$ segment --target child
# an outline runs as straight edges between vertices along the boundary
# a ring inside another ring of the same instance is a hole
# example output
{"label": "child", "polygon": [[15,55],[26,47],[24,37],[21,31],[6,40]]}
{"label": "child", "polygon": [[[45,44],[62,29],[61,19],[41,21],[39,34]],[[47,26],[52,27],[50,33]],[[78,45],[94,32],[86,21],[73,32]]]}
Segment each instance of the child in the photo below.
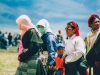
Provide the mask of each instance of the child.
{"label": "child", "polygon": [[65,75],[64,70],[63,62],[64,64],[63,56],[65,48],[65,45],[61,43],[58,43],[56,47],[57,56],[55,58],[55,65],[54,69],[55,69],[54,75]]}

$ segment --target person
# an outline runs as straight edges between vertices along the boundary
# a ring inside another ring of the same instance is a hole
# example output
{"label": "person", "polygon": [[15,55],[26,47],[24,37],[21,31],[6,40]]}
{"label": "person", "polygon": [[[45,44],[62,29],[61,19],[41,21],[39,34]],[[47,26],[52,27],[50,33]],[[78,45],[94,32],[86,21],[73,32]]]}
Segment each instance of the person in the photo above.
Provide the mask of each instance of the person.
{"label": "person", "polygon": [[54,75],[65,75],[65,69],[63,64],[64,64],[63,56],[65,49],[65,45],[62,43],[58,43],[56,47],[57,56],[55,58],[55,62],[54,71],[55,69]]}
{"label": "person", "polygon": [[88,19],[88,25],[91,29],[91,30],[87,35],[87,43],[89,47],[88,54],[87,52],[86,58],[88,63],[90,67],[93,67],[94,71],[94,73],[93,71],[94,75],[99,75],[100,73],[100,45],[99,47],[100,41],[100,19],[99,15],[95,14],[92,14]]}
{"label": "person", "polygon": [[5,32],[4,34],[4,38],[7,39],[8,39],[8,32]]}
{"label": "person", "polygon": [[11,33],[9,33],[8,36],[9,46],[12,46],[12,38],[13,38]]}
{"label": "person", "polygon": [[64,55],[65,63],[64,67],[65,65],[65,75],[88,75],[87,69],[88,67],[88,65],[84,57],[86,51],[85,44],[84,40],[80,37],[78,24],[74,21],[70,21],[69,23],[68,21],[66,28],[65,28],[68,39],[65,40],[65,50]]}
{"label": "person", "polygon": [[62,30],[58,30],[57,38],[58,38],[59,43],[62,43],[63,41],[63,37],[61,31]]}
{"label": "person", "polygon": [[29,74],[35,75],[36,73],[37,65],[36,60],[38,56],[38,52],[39,50],[42,46],[43,42],[38,31],[35,26],[36,25],[33,25],[30,18],[26,15],[22,15],[18,17],[16,21],[17,25],[18,23],[18,28],[22,31],[21,36],[21,41],[23,41],[19,43],[22,43],[22,47],[21,45],[19,49],[23,50],[17,53],[19,53],[18,56],[18,57],[19,62],[20,60],[19,65],[15,74],[16,75],[31,75]]}
{"label": "person", "polygon": [[50,28],[50,26],[47,20],[46,19],[42,19],[37,23],[37,27],[40,32],[42,35],[42,37],[41,37],[43,41],[44,45],[43,46],[43,50],[48,52],[47,64],[46,64],[48,67],[47,75],[53,75],[53,72],[55,71],[52,70],[55,60],[56,46],[57,42],[57,38],[54,34]]}

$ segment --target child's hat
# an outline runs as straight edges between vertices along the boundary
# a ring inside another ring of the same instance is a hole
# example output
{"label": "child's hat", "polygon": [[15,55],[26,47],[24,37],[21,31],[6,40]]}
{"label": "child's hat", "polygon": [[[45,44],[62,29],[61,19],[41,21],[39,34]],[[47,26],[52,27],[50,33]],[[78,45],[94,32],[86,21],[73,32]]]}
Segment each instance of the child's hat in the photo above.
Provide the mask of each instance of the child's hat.
{"label": "child's hat", "polygon": [[64,47],[66,46],[62,43],[58,43],[56,46],[56,50],[57,49],[60,47],[66,48]]}

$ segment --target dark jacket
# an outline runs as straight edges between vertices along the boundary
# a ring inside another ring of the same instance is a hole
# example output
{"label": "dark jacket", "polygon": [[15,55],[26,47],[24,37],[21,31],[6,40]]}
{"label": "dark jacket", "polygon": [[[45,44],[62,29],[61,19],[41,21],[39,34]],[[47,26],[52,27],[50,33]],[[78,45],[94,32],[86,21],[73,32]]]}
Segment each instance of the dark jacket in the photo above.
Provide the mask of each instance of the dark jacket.
{"label": "dark jacket", "polygon": [[86,56],[87,61],[90,67],[94,67],[95,65],[95,61],[99,61],[100,63],[100,32],[94,44]]}
{"label": "dark jacket", "polygon": [[37,53],[42,46],[43,42],[41,38],[38,34],[34,28],[29,30],[24,34],[24,35],[22,39],[22,43],[24,48],[25,49],[28,51],[21,53],[23,54],[19,55],[21,63],[22,62],[24,62],[25,61],[32,56]]}

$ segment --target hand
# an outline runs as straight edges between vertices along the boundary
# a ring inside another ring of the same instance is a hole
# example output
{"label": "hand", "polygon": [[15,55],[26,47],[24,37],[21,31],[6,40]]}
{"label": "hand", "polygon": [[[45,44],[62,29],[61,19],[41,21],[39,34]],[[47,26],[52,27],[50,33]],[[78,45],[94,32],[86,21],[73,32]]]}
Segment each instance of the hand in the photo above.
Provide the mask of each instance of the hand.
{"label": "hand", "polygon": [[54,66],[50,65],[47,67],[51,70],[54,68],[52,67]]}
{"label": "hand", "polygon": [[18,56],[18,60],[20,60],[20,56]]}
{"label": "hand", "polygon": [[63,58],[64,61],[65,59],[67,56],[68,55],[64,55]]}

